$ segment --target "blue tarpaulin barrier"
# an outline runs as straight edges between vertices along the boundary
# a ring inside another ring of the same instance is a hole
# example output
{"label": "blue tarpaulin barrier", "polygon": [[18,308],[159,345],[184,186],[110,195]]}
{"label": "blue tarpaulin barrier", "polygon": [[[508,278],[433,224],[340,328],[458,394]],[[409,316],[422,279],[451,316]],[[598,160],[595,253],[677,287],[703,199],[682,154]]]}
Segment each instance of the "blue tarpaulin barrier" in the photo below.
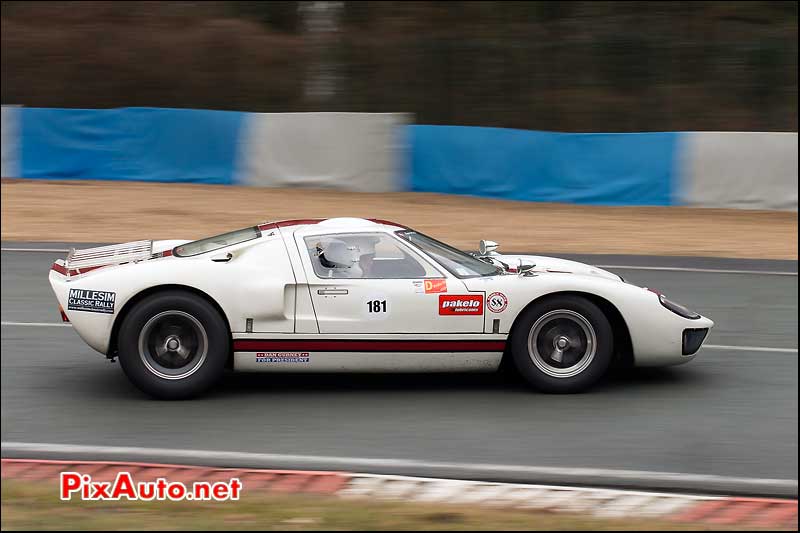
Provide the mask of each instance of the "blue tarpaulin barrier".
{"label": "blue tarpaulin barrier", "polygon": [[676,146],[680,133],[565,133],[478,127],[413,125],[409,127],[412,190],[529,201],[579,203],[613,205],[671,205],[673,201]]}
{"label": "blue tarpaulin barrier", "polygon": [[[330,150],[335,143],[318,140],[317,131],[305,134],[298,128],[292,114],[279,115],[190,109],[141,108],[98,109],[3,108],[3,170],[7,177],[50,179],[122,180],[223,184],[251,184],[308,182],[311,175],[319,184],[343,169],[298,165],[296,158],[314,157],[318,150]],[[701,181],[686,170],[709,166],[684,164],[693,134],[684,132],[628,133],[566,133],[479,127],[418,125],[407,126],[398,123],[397,130],[404,142],[385,147],[384,159],[398,166],[394,173],[372,163],[380,154],[363,148],[357,157],[348,152],[350,138],[329,157],[357,158],[346,162],[347,169],[381,169],[387,177],[380,190],[406,190],[458,194],[516,200],[611,205],[670,205],[688,203],[690,184]],[[784,166],[790,177],[797,161],[795,150]],[[252,163],[268,161],[272,164],[259,175]],[[256,126],[267,121],[271,134],[264,137]],[[323,122],[339,136],[341,124],[331,126],[329,113]],[[365,125],[351,138],[363,138]],[[364,179],[377,179],[366,170]]]}
{"label": "blue tarpaulin barrier", "polygon": [[122,180],[232,184],[240,128],[244,113],[236,112],[184,109],[144,108],[97,109],[20,108],[20,177],[51,179]]}

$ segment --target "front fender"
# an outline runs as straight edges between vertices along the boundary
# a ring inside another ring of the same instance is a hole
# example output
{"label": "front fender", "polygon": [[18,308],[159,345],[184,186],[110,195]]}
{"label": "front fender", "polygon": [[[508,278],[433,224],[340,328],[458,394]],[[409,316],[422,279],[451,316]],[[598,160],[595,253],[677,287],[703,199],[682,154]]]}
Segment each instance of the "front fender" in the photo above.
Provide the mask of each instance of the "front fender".
{"label": "front fender", "polygon": [[566,273],[595,276],[609,279],[615,281],[621,281],[620,276],[595,266],[575,261],[544,256],[524,255],[502,255],[498,254],[490,257],[496,257],[513,268],[517,266],[520,260],[525,264],[530,264],[534,265],[532,272],[549,272]]}
{"label": "front fender", "polygon": [[583,293],[604,299],[618,310],[629,331],[635,364],[639,366],[660,366],[684,363],[692,359],[695,355],[683,356],[682,351],[683,330],[691,328],[713,328],[713,322],[704,316],[694,320],[684,318],[667,309],[661,304],[657,295],[647,289],[601,276],[546,272],[542,272],[529,276],[508,275],[465,280],[472,291],[485,291],[487,300],[493,292],[500,292],[508,299],[508,307],[496,314],[487,306],[487,328],[491,328],[494,319],[500,319],[500,332],[509,333],[514,322],[527,307],[541,298],[562,293]]}

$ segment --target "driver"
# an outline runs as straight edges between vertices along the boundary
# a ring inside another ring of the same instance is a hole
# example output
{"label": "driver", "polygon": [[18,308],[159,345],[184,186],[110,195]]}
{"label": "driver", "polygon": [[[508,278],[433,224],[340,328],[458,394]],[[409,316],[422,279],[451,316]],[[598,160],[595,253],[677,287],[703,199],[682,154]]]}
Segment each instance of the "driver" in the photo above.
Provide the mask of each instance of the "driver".
{"label": "driver", "polygon": [[333,240],[326,243],[321,243],[317,245],[318,257],[321,265],[328,270],[328,277],[337,278],[358,278],[362,277],[362,271],[359,265],[359,252],[356,246],[350,245],[340,240]]}

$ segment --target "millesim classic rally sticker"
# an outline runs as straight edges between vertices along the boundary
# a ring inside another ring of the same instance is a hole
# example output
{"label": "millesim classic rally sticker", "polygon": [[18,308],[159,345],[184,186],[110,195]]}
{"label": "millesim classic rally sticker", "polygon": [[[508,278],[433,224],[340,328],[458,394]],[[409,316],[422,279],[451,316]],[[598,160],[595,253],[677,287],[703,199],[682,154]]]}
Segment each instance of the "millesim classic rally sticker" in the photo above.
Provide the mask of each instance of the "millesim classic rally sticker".
{"label": "millesim classic rally sticker", "polygon": [[499,292],[495,292],[490,294],[487,298],[487,308],[491,311],[495,313],[500,313],[506,309],[508,304],[507,297],[503,293]]}
{"label": "millesim classic rally sticker", "polygon": [[114,314],[115,298],[115,292],[90,290],[86,289],[70,289],[68,300],[68,310],[92,312],[110,314]]}

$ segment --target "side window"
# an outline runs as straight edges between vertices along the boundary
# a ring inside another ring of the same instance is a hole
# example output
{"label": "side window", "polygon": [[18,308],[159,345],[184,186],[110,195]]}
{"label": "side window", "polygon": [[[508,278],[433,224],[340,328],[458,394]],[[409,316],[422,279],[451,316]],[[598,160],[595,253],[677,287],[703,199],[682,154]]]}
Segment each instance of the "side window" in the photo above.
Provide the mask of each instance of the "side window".
{"label": "side window", "polygon": [[435,277],[441,276],[435,269],[415,257],[396,240],[387,234],[337,234],[335,235],[309,236],[304,239],[315,273],[320,278],[342,279],[347,278],[374,279],[397,279]]}

